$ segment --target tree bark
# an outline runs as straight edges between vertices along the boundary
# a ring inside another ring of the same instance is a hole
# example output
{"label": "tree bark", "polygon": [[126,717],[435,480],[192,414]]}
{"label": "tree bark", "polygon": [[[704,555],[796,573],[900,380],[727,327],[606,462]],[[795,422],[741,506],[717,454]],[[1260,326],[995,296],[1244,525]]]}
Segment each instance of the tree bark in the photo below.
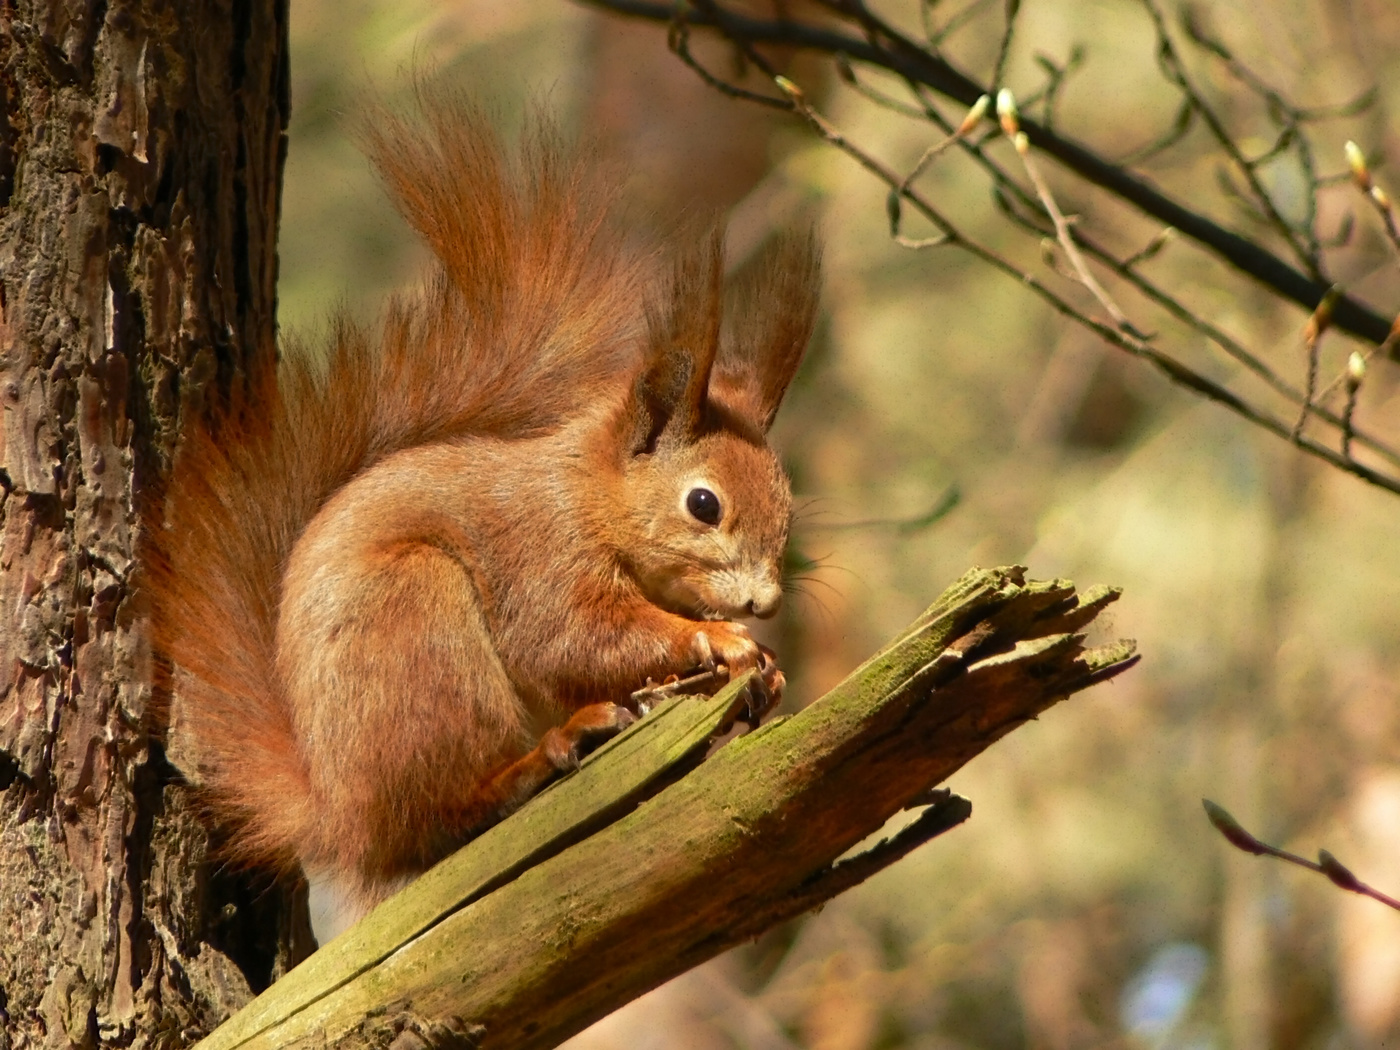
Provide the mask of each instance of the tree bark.
{"label": "tree bark", "polygon": [[[183,415],[237,394],[254,370],[275,365],[276,232],[288,105],[286,0],[109,0],[6,0],[0,11],[0,543],[0,1047],[182,1044],[212,1027],[291,961],[290,935],[274,894],[263,894],[259,923],[248,922],[247,888],[217,872],[186,788],[165,759],[137,563],[141,501],[156,507]],[[235,932],[271,925],[277,942]]]}

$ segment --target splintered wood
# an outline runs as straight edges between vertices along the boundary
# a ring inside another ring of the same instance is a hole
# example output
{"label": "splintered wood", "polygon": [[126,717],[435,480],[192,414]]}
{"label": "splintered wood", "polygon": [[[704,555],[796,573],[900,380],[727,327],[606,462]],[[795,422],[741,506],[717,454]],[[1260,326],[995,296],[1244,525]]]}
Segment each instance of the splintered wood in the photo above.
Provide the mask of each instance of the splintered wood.
{"label": "splintered wood", "polygon": [[[780,717],[710,753],[712,743],[747,707],[745,679],[709,698],[671,697],[507,820],[486,832],[292,972],[205,1040],[200,1050],[381,1045],[408,1031],[428,1045],[436,1031],[456,1046],[548,1048],[655,985],[842,892],[968,816],[968,802],[935,788],[976,753],[1073,693],[1113,677],[1137,662],[1132,641],[1086,648],[1082,632],[1119,591],[1096,587],[1080,595],[1068,581],[1026,581],[1023,568],[969,571],[913,624],[830,692],[794,716]],[[929,807],[900,833],[853,857],[837,860],[899,810]]]}

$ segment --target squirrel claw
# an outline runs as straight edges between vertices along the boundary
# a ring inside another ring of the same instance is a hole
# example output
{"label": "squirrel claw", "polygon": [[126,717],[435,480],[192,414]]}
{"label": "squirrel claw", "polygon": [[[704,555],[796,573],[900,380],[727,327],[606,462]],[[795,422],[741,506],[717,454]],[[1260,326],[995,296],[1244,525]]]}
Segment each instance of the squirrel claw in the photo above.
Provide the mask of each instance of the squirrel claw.
{"label": "squirrel claw", "polygon": [[764,716],[777,706],[783,695],[786,683],[785,674],[778,668],[775,652],[765,646],[759,645],[760,655],[757,669],[759,673],[754,679],[748,690],[749,708],[747,722],[752,727],[756,727]]}
{"label": "squirrel claw", "polygon": [[577,768],[584,757],[603,743],[617,735],[637,720],[638,716],[624,706],[610,702],[600,702],[578,709],[564,726],[550,729],[542,737],[540,747],[552,766],[561,772],[567,772]]}
{"label": "squirrel claw", "polygon": [[695,634],[694,646],[699,665],[706,670],[712,672],[717,672],[718,668],[709,637],[704,631],[700,631]]}

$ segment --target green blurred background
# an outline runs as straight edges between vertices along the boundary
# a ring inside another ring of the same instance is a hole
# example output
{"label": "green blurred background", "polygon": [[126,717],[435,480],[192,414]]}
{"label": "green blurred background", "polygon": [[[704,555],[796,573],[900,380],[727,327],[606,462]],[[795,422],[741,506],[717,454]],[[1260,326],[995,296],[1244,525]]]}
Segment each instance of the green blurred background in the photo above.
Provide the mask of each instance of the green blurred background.
{"label": "green blurred background", "polygon": [[[561,0],[292,0],[293,123],[281,233],[281,325],[315,332],[337,304],[370,318],[388,291],[413,281],[423,259],[354,147],[353,127],[365,102],[401,99],[414,75],[469,86],[511,113],[539,97],[634,175],[628,195],[659,216],[727,210],[740,253],[776,229],[815,218],[824,232],[828,269],[823,326],[776,428],[802,507],[796,542],[813,567],[774,629],[796,705],[826,690],[973,564],[1026,563],[1034,575],[1124,587],[1107,630],[1138,639],[1145,660],[1125,677],[1057,707],[971,763],[951,784],[975,803],[973,820],[813,915],[669,984],[577,1037],[575,1048],[1075,1048],[1079,1047],[1360,1048],[1400,1045],[1400,915],[1300,870],[1233,852],[1207,826],[1198,800],[1213,797],[1264,838],[1308,854],[1325,845],[1372,884],[1400,893],[1399,500],[1304,458],[1059,320],[1011,281],[946,250],[908,252],[888,240],[882,186],[793,121],[718,97],[667,53],[662,29],[617,21]],[[1343,171],[1341,141],[1354,137],[1376,156],[1400,157],[1400,8],[1391,0],[1216,0],[1196,8],[1262,76],[1302,105],[1338,102],[1374,85],[1380,96],[1367,114],[1315,128],[1322,171]],[[1154,66],[1151,22],[1133,0],[1027,0],[1006,83],[1024,96],[1044,83],[1037,53],[1062,63],[1079,44],[1087,57],[1064,89],[1058,126],[1114,158],[1148,142],[1170,123],[1177,101]],[[1151,264],[1154,276],[1300,383],[1302,310],[1284,308],[1191,250],[1171,246]],[[904,171],[936,137],[933,130],[841,89],[821,63],[798,58],[790,71],[843,132]],[[1358,232],[1328,257],[1348,286],[1386,313],[1400,305],[1400,282],[1371,216],[1342,185],[1322,193],[1322,226],[1356,211]],[[996,217],[972,165],[950,153],[919,184],[965,227],[1043,273],[1037,245]],[[1152,165],[1158,182],[1233,228],[1256,232],[1217,186],[1218,150],[1197,133]],[[1156,228],[1056,176],[1065,209],[1118,248],[1146,243]],[[1267,145],[1267,125],[1219,65],[1198,68],[1246,147]],[[949,56],[984,81],[995,60],[1000,4],[949,40]],[[1364,386],[1359,418],[1379,435],[1400,436],[1394,369],[1376,366]],[[1226,380],[1233,375],[1192,339],[1129,298],[1123,305],[1178,353]],[[1351,346],[1338,337],[1326,343],[1323,377],[1335,375]],[[880,5],[899,24],[918,28],[913,2]],[[932,525],[919,523],[954,490],[959,504]],[[1275,187],[1298,175],[1281,163],[1263,173]],[[706,50],[718,69],[734,67],[723,50]],[[943,20],[963,6],[948,0],[932,9]],[[1379,181],[1400,192],[1400,177],[1378,168]]]}

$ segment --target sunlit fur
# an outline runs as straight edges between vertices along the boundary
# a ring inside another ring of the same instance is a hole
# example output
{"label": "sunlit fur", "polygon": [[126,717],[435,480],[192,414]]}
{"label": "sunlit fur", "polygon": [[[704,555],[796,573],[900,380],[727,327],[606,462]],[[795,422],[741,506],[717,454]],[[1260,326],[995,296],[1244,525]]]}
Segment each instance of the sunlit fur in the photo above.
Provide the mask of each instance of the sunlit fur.
{"label": "sunlit fur", "polygon": [[[369,152],[406,217],[430,245],[438,262],[422,293],[394,299],[373,331],[339,320],[324,368],[292,352],[241,412],[188,431],[150,561],[158,651],[172,662],[181,717],[189,723],[212,807],[234,828],[231,851],[242,861],[324,873],[351,895],[351,918],[520,802],[560,760],[537,743],[541,729],[712,654],[740,669],[758,660],[757,646],[731,618],[775,609],[790,514],[788,484],[764,437],[810,334],[818,274],[811,237],[782,238],[741,289],[721,289],[719,238],[692,238],[672,264],[618,232],[602,181],[561,147],[540,119],[514,156],[479,113],[457,101],[425,100],[420,120],[378,119]],[[724,503],[720,525],[706,526],[684,513],[684,491],[703,478]]]}

